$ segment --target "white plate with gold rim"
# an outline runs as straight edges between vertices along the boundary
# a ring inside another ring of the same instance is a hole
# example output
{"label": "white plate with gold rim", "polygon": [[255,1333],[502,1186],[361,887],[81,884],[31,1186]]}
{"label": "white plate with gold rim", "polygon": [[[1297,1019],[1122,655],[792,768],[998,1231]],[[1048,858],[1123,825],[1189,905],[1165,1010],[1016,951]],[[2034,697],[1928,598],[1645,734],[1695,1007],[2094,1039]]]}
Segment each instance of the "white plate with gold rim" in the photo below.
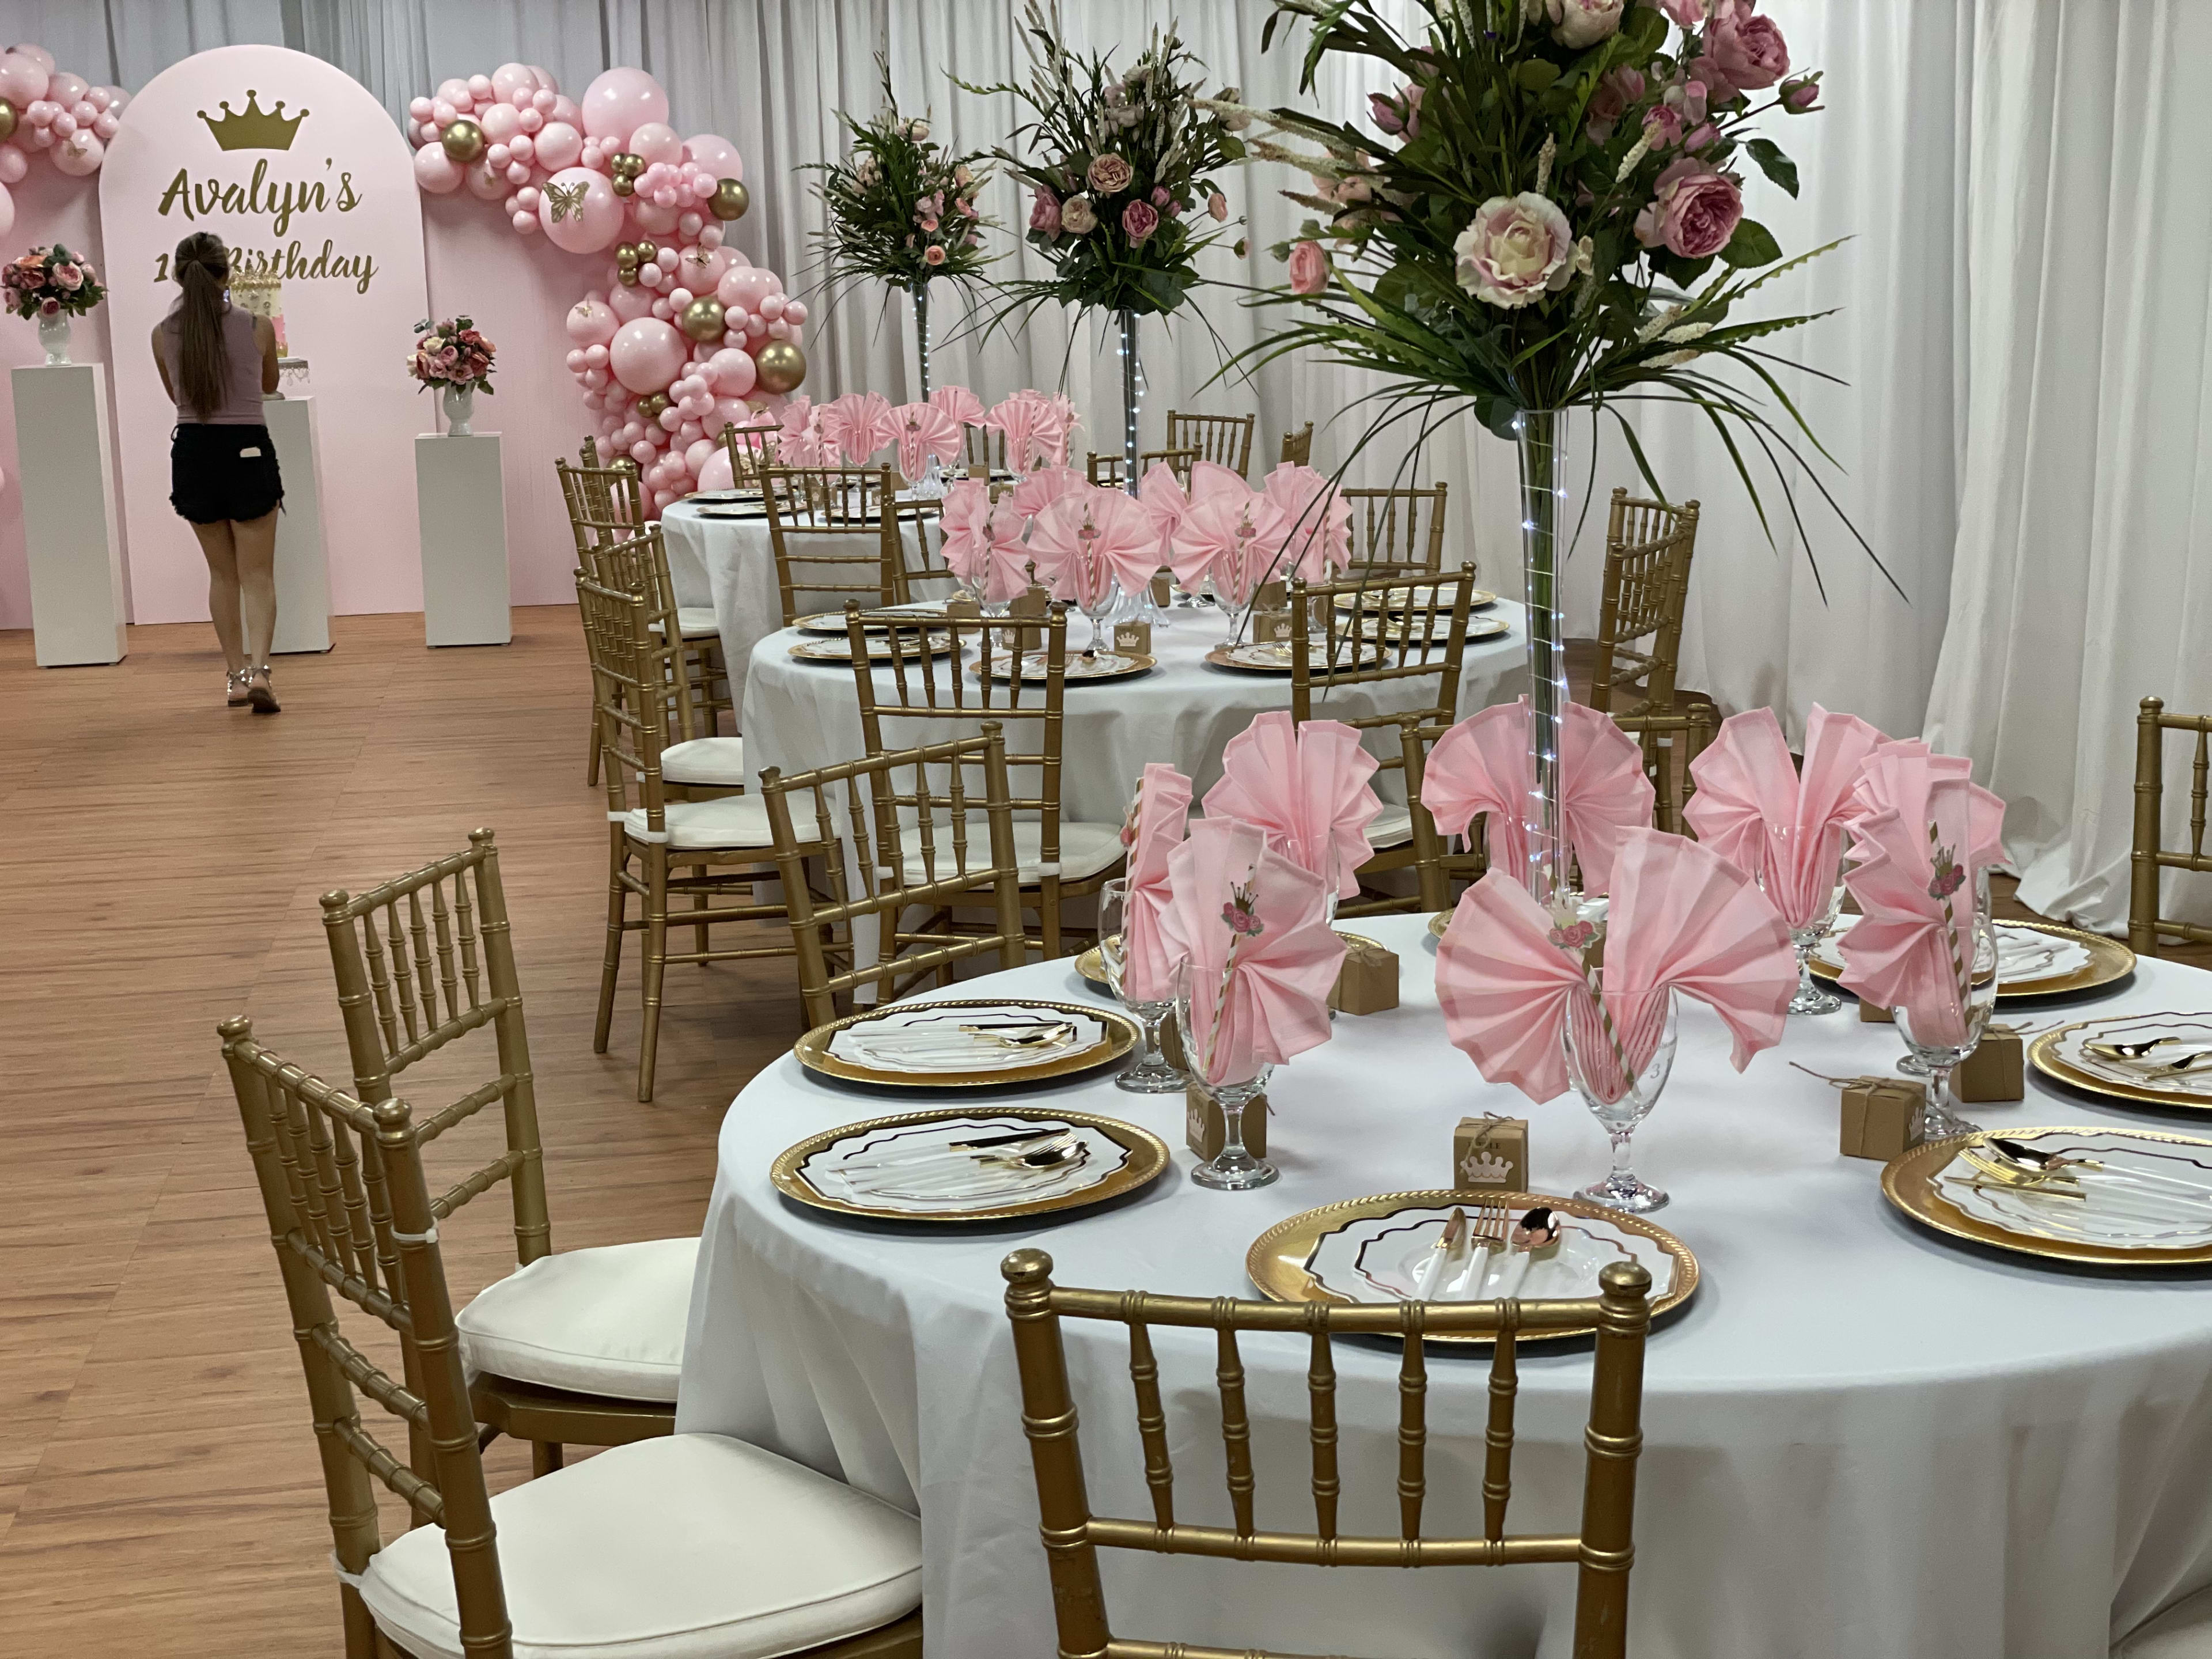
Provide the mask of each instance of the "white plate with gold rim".
{"label": "white plate with gold rim", "polygon": [[1983,1133],[1922,1144],[1890,1162],[1882,1174],[1885,1195],[1899,1209],[1939,1231],[2037,1256],[2087,1262],[2190,1263],[2212,1261],[2212,1203],[2120,1191],[2105,1176],[2112,1172],[2212,1184],[2212,1142],[2157,1131],[2069,1127],[2006,1129],[2003,1135],[2043,1154],[2093,1159],[2106,1166],[2106,1172],[2083,1171],[2083,1198],[2066,1198],[2005,1185],[1980,1176],[1963,1156],[1966,1146],[1991,1138]]}
{"label": "white plate with gold rim", "polygon": [[[849,636],[839,635],[810,639],[791,647],[789,656],[804,660],[848,664],[852,661]],[[870,661],[888,661],[892,659],[893,647],[889,635],[871,635],[865,640]],[[932,634],[926,636],[927,655],[935,656],[948,654],[954,647],[950,634]],[[917,654],[914,641],[906,641],[900,647],[902,654],[911,656]]]}
{"label": "white plate with gold rim", "polygon": [[[1216,647],[1206,653],[1205,661],[1223,668],[1251,673],[1286,674],[1293,672],[1293,643],[1287,641]],[[1378,662],[1382,655],[1382,647],[1372,641],[1340,641],[1336,665],[1339,668],[1364,667]],[[1316,670],[1325,670],[1328,663],[1328,647],[1317,641],[1307,641],[1308,662]]]}
{"label": "white plate with gold rim", "polygon": [[[1449,580],[1438,583],[1365,589],[1357,593],[1340,592],[1334,600],[1339,610],[1398,611],[1433,605],[1449,607],[1455,602],[1458,583]],[[1498,594],[1477,588],[1469,592],[1469,609],[1478,609],[1498,603]]]}
{"label": "white plate with gold rim", "polygon": [[[921,622],[944,616],[944,602],[929,602],[870,611],[862,618],[863,632],[872,635],[888,632],[889,622],[877,618],[912,617]],[[797,618],[792,625],[796,630],[811,634],[844,637],[848,633],[847,619],[841,611],[811,613]]]}
{"label": "white plate with gold rim", "polygon": [[[1156,658],[1142,653],[1102,651],[1066,654],[1064,663],[1064,678],[1068,682],[1117,680],[1141,675],[1156,666]],[[1042,683],[1048,677],[1049,653],[1036,652],[1023,654],[1017,671],[1015,659],[995,654],[991,660],[991,679],[1000,682]],[[981,678],[984,665],[980,662],[969,665],[969,673]]]}

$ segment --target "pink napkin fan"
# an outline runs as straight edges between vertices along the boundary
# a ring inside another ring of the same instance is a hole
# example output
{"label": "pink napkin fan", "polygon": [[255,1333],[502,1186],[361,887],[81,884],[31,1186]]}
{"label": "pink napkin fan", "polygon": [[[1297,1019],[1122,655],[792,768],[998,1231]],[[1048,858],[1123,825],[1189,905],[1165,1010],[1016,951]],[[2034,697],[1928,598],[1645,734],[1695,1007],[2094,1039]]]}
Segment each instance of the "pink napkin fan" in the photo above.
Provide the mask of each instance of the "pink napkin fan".
{"label": "pink napkin fan", "polygon": [[1291,556],[1282,575],[1286,580],[1292,575],[1310,582],[1325,582],[1350,562],[1352,507],[1349,501],[1319,471],[1310,466],[1284,461],[1263,482],[1262,493],[1279,509],[1286,527],[1286,543]]}
{"label": "pink napkin fan", "polygon": [[1286,710],[1261,712],[1224,748],[1223,775],[1204,799],[1208,817],[1237,818],[1261,827],[1271,848],[1332,884],[1331,898],[1357,897],[1359,887],[1357,872],[1374,854],[1365,828],[1382,809],[1370,781],[1378,762],[1363,749],[1358,730],[1342,722],[1316,719],[1296,726]]}
{"label": "pink napkin fan", "polygon": [[1184,1054],[1194,1079],[1223,1114],[1225,1139],[1218,1157],[1192,1172],[1198,1183],[1224,1189],[1256,1187],[1274,1180],[1277,1171],[1243,1148],[1241,1116],[1273,1066],[1327,1040],[1331,1031],[1328,1001],[1341,964],[1346,943],[1326,923],[1322,879],[1268,849],[1261,829],[1231,819],[1205,818],[1169,860],[1170,898],[1160,919],[1161,933],[1175,965]]}
{"label": "pink napkin fan", "polygon": [[1124,921],[1122,995],[1132,1005],[1164,1003],[1171,997],[1174,957],[1161,930],[1161,919],[1170,899],[1170,859],[1186,836],[1194,789],[1191,779],[1165,763],[1150,763],[1145,768],[1123,827],[1121,842],[1127,849],[1128,891]]}
{"label": "pink napkin fan", "polygon": [[1116,591],[1128,592],[1151,580],[1155,549],[1148,520],[1139,503],[1122,492],[1081,483],[1054,501],[1032,523],[1028,552],[1054,597],[1076,603],[1092,623],[1091,651],[1100,649],[1103,614]]}
{"label": "pink napkin fan", "polygon": [[832,401],[819,412],[818,424],[823,438],[841,450],[848,462],[860,465],[886,446],[894,442],[898,435],[898,423],[887,398],[880,392],[848,393]]}
{"label": "pink napkin fan", "polygon": [[1191,502],[1170,542],[1170,567],[1187,589],[1207,579],[1231,611],[1231,638],[1242,628],[1243,612],[1249,606],[1260,586],[1273,575],[1289,526],[1279,507],[1237,479],[1235,490],[1196,477],[1194,473]]}
{"label": "pink napkin fan", "polygon": [[1730,1030],[1735,1068],[1780,1040],[1797,973],[1785,926],[1750,878],[1708,848],[1682,838],[1642,827],[1625,832],[1615,857],[1601,967],[1590,956],[1601,928],[1569,913],[1547,913],[1504,871],[1493,869],[1464,895],[1439,947],[1436,984],[1450,1042],[1468,1054],[1487,1082],[1511,1084],[1538,1103],[1556,1097],[1573,1080],[1613,1140],[1613,1170],[1581,1196],[1639,1212],[1662,1206],[1668,1195],[1638,1180],[1629,1168],[1629,1138],[1662,1090],[1672,1060],[1674,992],[1708,1003]]}
{"label": "pink napkin fan", "polygon": [[1073,433],[1079,422],[1073,400],[1063,393],[1043,398],[1044,411],[1039,423],[1036,439],[1042,463],[1056,465],[1067,465]]}
{"label": "pink napkin fan", "polygon": [[929,459],[933,457],[944,469],[955,466],[962,458],[964,441],[959,422],[951,414],[927,401],[900,405],[892,412],[899,472],[911,483],[923,478]]}
{"label": "pink napkin fan", "polygon": [[811,398],[802,393],[788,398],[777,416],[780,430],[779,445],[789,442],[813,428],[817,416]]}
{"label": "pink napkin fan", "polygon": [[1034,520],[1053,503],[1070,493],[1090,488],[1083,473],[1069,467],[1047,465],[1029,473],[1016,484],[1007,497],[1015,511],[1025,521]]}
{"label": "pink napkin fan", "polygon": [[930,404],[941,410],[962,426],[980,426],[984,421],[984,408],[976,394],[966,386],[949,385],[933,388],[927,399]]}
{"label": "pink napkin fan", "polygon": [[[982,424],[1004,433],[1008,465],[1018,471],[1028,471],[1039,464],[1043,447],[1039,435],[1050,414],[1042,393],[1026,390],[1010,395],[985,415]],[[1059,461],[1065,464],[1064,447]]]}
{"label": "pink napkin fan", "polygon": [[1165,565],[1170,562],[1170,545],[1175,532],[1190,507],[1190,497],[1172,467],[1164,461],[1155,461],[1140,483],[1138,495],[1158,538],[1158,564]]}
{"label": "pink napkin fan", "polygon": [[942,506],[943,554],[948,568],[987,605],[1001,605],[1027,590],[1029,556],[1023,540],[1021,520],[1006,502],[992,503],[989,486],[981,480],[960,479],[949,487]]}
{"label": "pink napkin fan", "polygon": [[[1486,812],[1486,842],[1491,865],[1518,882],[1526,880],[1528,849],[1522,814],[1529,792],[1528,740],[1528,705],[1525,697],[1512,704],[1493,705],[1455,724],[1433,745],[1424,769],[1421,799],[1443,835],[1467,835],[1475,815]],[[1584,890],[1593,894],[1608,891],[1616,851],[1627,831],[1650,823],[1656,793],[1643,771],[1641,750],[1634,739],[1601,712],[1581,704],[1569,704],[1562,724],[1560,768],[1561,810],[1565,833],[1580,867]]]}

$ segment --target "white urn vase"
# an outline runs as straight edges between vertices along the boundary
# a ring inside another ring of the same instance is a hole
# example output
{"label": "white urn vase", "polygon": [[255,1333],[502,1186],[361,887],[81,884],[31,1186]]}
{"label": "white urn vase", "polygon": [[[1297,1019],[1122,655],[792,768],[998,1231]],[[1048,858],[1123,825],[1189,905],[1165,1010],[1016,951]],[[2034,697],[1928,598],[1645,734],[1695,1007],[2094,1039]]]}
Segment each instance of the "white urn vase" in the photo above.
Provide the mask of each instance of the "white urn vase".
{"label": "white urn vase", "polygon": [[40,343],[46,353],[46,362],[48,365],[66,364],[70,362],[69,352],[72,319],[67,313],[59,313],[51,316],[40,316],[38,319],[38,331]]}
{"label": "white urn vase", "polygon": [[441,393],[442,408],[447,422],[447,435],[472,435],[471,416],[475,388],[470,386],[447,385]]}

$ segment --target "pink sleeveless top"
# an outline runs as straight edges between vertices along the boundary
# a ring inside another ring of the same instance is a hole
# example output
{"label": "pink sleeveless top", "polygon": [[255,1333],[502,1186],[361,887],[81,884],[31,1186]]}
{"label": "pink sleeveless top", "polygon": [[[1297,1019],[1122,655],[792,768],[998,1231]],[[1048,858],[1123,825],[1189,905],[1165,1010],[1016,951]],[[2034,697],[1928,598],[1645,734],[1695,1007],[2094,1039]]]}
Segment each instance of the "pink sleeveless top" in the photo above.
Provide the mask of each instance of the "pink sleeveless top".
{"label": "pink sleeveless top", "polygon": [[178,398],[177,419],[179,423],[264,425],[261,383],[261,353],[255,340],[252,314],[227,301],[222,316],[226,371],[223,399],[218,406],[202,416],[184,396],[179,371],[180,342],[179,299],[164,320],[160,337],[162,360]]}

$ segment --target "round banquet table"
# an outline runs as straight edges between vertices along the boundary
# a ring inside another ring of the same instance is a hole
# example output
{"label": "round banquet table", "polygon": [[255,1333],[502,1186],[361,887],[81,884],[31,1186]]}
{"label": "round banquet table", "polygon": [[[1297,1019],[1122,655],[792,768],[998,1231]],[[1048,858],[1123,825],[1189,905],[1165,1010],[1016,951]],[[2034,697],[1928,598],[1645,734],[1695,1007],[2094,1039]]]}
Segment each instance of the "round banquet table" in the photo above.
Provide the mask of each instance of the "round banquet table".
{"label": "round banquet table", "polygon": [[[1290,708],[1291,677],[1222,669],[1203,660],[1227,633],[1224,615],[1210,607],[1177,613],[1175,625],[1152,636],[1157,667],[1137,678],[1091,684],[1067,682],[1064,701],[1062,812],[1070,820],[1119,824],[1146,762],[1168,760],[1191,778],[1200,798],[1219,777],[1223,748],[1261,711]],[[746,677],[741,717],[749,788],[757,788],[760,770],[773,764],[788,774],[861,757],[866,753],[850,665],[794,659],[789,649],[809,636],[783,629],[759,641]],[[1458,695],[1458,716],[1521,696],[1527,689],[1525,611],[1518,603],[1502,599],[1474,615],[1503,618],[1507,632],[1466,647]],[[1316,715],[1353,718],[1413,708],[1436,695],[1434,679],[1415,678],[1344,688],[1315,697]],[[908,747],[973,733],[974,726],[915,720],[897,721],[896,742]],[[1399,752],[1394,728],[1367,732],[1367,746],[1379,757]],[[1403,802],[1403,775],[1395,770],[1377,776],[1378,793]],[[896,702],[894,676],[885,668],[874,675],[879,702]],[[1070,650],[1090,639],[1090,623],[1070,612]],[[1008,747],[1035,748],[1034,732],[1010,733]]]}
{"label": "round banquet table", "polygon": [[[1837,1091],[1786,1062],[1834,1075],[1887,1070],[1901,1048],[1893,1029],[1842,1014],[1792,1020],[1784,1043],[1733,1073],[1723,1027],[1702,1005],[1685,1004],[1672,1085],[1637,1136],[1637,1168],[1674,1194],[1657,1217],[1698,1255],[1704,1276],[1693,1298],[1655,1328],[1649,1346],[1628,1651],[1647,1659],[2104,1659],[2110,1639],[2212,1579],[2212,1297],[2202,1276],[2063,1269],[1946,1240],[1893,1213],[1879,1193],[1879,1164],[1838,1156]],[[1136,1198],[1042,1226],[888,1229],[835,1220],[781,1198],[766,1173],[779,1151],[828,1127],[934,1103],[821,1084],[786,1055],[749,1083],[726,1117],[690,1313],[677,1427],[745,1437],[921,1516],[927,1653],[952,1659],[1051,1654],[1056,1644],[999,1261],[1024,1242],[1048,1249],[1060,1284],[1205,1296],[1254,1294],[1243,1264],[1257,1234],[1306,1207],[1371,1193],[1446,1185],[1456,1120],[1487,1109],[1530,1118],[1531,1185],[1567,1192],[1603,1171],[1606,1139],[1573,1095],[1537,1107],[1480,1077],[1444,1039],[1423,917],[1353,923],[1401,956],[1401,1007],[1336,1023],[1333,1040],[1274,1073],[1269,1140],[1281,1181],[1249,1194],[1212,1193],[1189,1182],[1181,1096],[1132,1096],[1096,1079],[1025,1097],[1139,1122],[1171,1144],[1174,1167]],[[1414,1659],[1567,1659],[1575,1571],[1550,1566],[1383,1571],[1219,1562],[1103,1550],[1109,1613],[1121,1637]],[[1523,1348],[1510,1531],[1571,1531],[1578,1520],[1589,1350]],[[1243,1338],[1261,1528],[1310,1529],[1305,1339],[1252,1333]],[[1119,1328],[1065,1324],[1094,1513],[1151,1515]],[[1345,1530],[1395,1535],[1396,1355],[1354,1338],[1337,1343]],[[1211,1334],[1155,1328],[1181,1518],[1228,1526]],[[1478,1532],[1487,1361],[1431,1349],[1428,1532]],[[1966,1109],[1988,1126],[2135,1124],[2201,1131],[2201,1116],[2104,1110],[2031,1078],[2026,1103]],[[2149,960],[2098,1012],[2212,1007],[2212,974]],[[962,985],[961,993],[1095,1000],[1064,959]]]}

